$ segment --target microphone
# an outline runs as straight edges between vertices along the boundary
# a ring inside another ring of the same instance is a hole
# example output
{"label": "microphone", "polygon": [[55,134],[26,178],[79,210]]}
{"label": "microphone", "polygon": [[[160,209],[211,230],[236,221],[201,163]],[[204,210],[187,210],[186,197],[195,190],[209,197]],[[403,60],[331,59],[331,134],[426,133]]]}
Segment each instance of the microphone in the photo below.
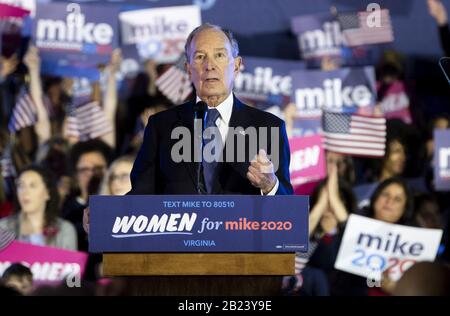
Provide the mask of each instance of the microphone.
{"label": "microphone", "polygon": [[[208,108],[207,104],[203,101],[198,101],[194,106],[194,158],[197,151],[200,151],[200,161],[196,163],[196,185],[198,194],[207,194],[206,186],[204,181],[202,161],[203,161],[203,134],[205,126],[205,122],[204,118]],[[201,130],[199,130],[199,126],[197,125],[198,120],[201,120]]]}
{"label": "microphone", "polygon": [[205,114],[207,111],[208,107],[205,101],[198,101],[194,106],[194,119],[201,119],[202,123],[202,133],[204,129],[204,120]]}

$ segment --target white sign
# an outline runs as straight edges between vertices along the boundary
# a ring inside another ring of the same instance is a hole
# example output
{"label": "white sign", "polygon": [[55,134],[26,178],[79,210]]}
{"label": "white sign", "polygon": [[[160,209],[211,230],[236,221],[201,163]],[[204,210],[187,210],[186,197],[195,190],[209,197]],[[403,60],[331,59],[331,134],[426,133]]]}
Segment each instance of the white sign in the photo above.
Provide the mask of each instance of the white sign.
{"label": "white sign", "polygon": [[382,271],[388,270],[389,277],[396,282],[403,274],[408,269],[416,262],[423,261],[434,261],[438,250],[442,235],[442,230],[410,227],[401,225],[391,224],[361,216],[352,214],[348,220],[335,265],[336,269],[372,279],[380,280]]}
{"label": "white sign", "polygon": [[184,51],[184,46],[189,33],[195,28],[201,24],[201,18],[200,7],[193,5],[188,6],[182,6],[170,7],[147,9],[123,12],[119,14],[119,18],[121,25],[121,32],[123,45],[135,45],[141,58],[150,58],[162,63],[168,63],[175,62]]}

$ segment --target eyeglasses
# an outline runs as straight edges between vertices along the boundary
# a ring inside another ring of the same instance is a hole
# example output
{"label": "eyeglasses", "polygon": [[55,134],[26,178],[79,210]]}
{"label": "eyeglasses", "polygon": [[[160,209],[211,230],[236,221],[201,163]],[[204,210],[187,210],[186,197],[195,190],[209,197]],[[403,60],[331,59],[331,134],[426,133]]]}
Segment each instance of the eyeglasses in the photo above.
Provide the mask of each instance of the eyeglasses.
{"label": "eyeglasses", "polygon": [[85,167],[77,168],[77,173],[81,175],[86,175],[91,173],[94,174],[101,174],[105,172],[106,167],[104,166],[98,165],[100,166],[89,167]]}
{"label": "eyeglasses", "polygon": [[128,173],[114,174],[113,172],[110,177],[110,182],[116,181],[117,180],[121,182],[124,182],[129,180],[130,176],[130,174]]}

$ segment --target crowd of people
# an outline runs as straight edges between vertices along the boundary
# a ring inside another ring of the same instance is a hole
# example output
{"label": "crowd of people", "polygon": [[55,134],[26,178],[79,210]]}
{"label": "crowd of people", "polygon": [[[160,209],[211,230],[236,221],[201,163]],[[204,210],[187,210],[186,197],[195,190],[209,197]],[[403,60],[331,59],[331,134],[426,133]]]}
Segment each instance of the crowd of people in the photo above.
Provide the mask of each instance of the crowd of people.
{"label": "crowd of people", "polygon": [[[88,238],[83,226],[83,213],[88,204],[89,195],[123,195],[131,190],[130,173],[138,150],[143,141],[143,131],[151,115],[174,106],[156,87],[155,80],[167,67],[148,60],[139,75],[126,85],[127,93],[119,93],[115,78],[121,62],[121,50],[115,50],[108,65],[103,65],[100,70],[108,78],[102,87],[99,82],[92,82],[90,99],[101,109],[101,121],[110,128],[99,129],[97,134],[80,134],[70,132],[71,106],[75,99],[73,92],[74,81],[70,78],[52,77],[41,75],[39,49],[30,45],[22,59],[16,54],[1,57],[0,106],[0,151],[1,155],[0,194],[0,230],[12,232],[17,240],[33,244],[88,252]],[[288,295],[373,295],[448,294],[450,247],[448,238],[450,195],[435,189],[433,175],[433,129],[450,129],[450,116],[446,113],[440,113],[433,117],[416,119],[419,115],[413,112],[413,121],[410,125],[396,119],[388,121],[386,151],[382,159],[357,158],[327,151],[327,177],[316,186],[310,197],[309,240],[309,252],[296,254],[295,276],[286,276],[280,284],[280,293]],[[349,214],[358,214],[388,223],[444,230],[443,239],[434,263],[415,264],[397,283],[385,277],[380,288],[369,288],[365,278],[336,270],[334,266]],[[29,269],[17,263],[10,266],[2,276],[2,293],[32,294],[32,275]],[[12,132],[8,127],[15,106],[23,94],[24,87],[35,105],[38,119],[35,124]],[[408,81],[401,61],[386,53],[378,68],[378,99],[382,101],[383,89],[394,81]],[[446,11],[440,1],[428,0],[430,14],[436,21],[445,54],[450,57],[450,34]],[[96,289],[88,288],[87,293],[116,295],[126,293],[126,280],[116,279]],[[86,281],[102,283],[101,256],[91,254],[85,274]],[[438,285],[432,287],[419,278],[424,274],[440,276],[433,279]],[[371,184],[370,189],[357,197],[355,190],[362,184]],[[35,289],[36,296],[45,293],[59,294],[48,289]]]}

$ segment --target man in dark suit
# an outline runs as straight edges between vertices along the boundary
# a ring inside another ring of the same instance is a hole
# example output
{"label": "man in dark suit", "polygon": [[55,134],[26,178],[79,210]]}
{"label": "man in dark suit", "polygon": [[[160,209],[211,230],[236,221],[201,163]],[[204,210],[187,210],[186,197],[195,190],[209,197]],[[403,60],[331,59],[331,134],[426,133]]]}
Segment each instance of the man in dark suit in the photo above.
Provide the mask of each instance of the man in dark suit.
{"label": "man in dark suit", "polygon": [[[284,122],[272,114],[247,106],[234,97],[232,90],[234,79],[240,69],[242,60],[238,55],[238,45],[231,33],[213,25],[205,24],[192,31],[186,42],[186,67],[197,92],[196,99],[150,117],[144,136],[144,140],[134,164],[131,174],[132,188],[128,194],[199,194],[199,181],[205,194],[260,194],[269,195],[293,193],[289,175],[290,152]],[[200,182],[198,177],[199,163],[194,160],[194,105],[200,101],[205,101],[208,107],[206,120],[219,130],[221,143],[225,143],[224,154],[230,147],[230,138],[236,138],[232,147],[234,153],[231,160],[225,155],[223,162],[213,163],[202,163]],[[181,140],[171,135],[178,128],[183,128],[190,133],[188,140],[188,159],[180,162],[174,156],[174,149]],[[253,159],[247,157],[244,161],[236,158],[243,151],[246,155],[252,151],[248,148],[258,146],[258,156]],[[83,223],[85,231],[89,232],[89,208],[85,208]],[[257,130],[257,145],[247,132],[251,127]],[[267,128],[267,134],[261,133],[259,128]],[[245,144],[244,148],[239,147],[238,143]],[[267,151],[273,159],[269,161]],[[236,131],[237,126],[243,128]],[[259,146],[264,143],[268,146]]]}
{"label": "man in dark suit", "polygon": [[[144,135],[144,140],[134,164],[131,174],[132,189],[128,194],[260,194],[268,195],[283,194],[292,194],[293,190],[290,183],[289,172],[290,152],[284,122],[271,114],[252,108],[241,103],[232,93],[233,82],[241,66],[241,59],[238,55],[238,46],[231,34],[216,26],[205,24],[194,30],[188,37],[185,50],[187,59],[186,68],[196,90],[197,99],[150,117]],[[272,295],[278,294],[281,281],[279,276],[207,276],[164,276],[141,278],[133,281],[141,293],[149,295],[157,294],[182,295]],[[206,132],[211,130],[211,135],[204,134],[204,140],[198,137],[198,131],[203,132],[202,123],[194,119],[194,112],[204,123]],[[206,115],[195,106],[202,101]],[[202,160],[195,154],[201,146]],[[219,158],[222,152],[222,161],[210,158]]]}
{"label": "man in dark suit", "polygon": [[[250,107],[240,102],[232,93],[233,82],[240,69],[242,60],[238,53],[238,45],[231,33],[213,25],[205,24],[192,31],[187,40],[185,50],[187,62],[186,68],[196,91],[196,99],[150,117],[145,133],[143,142],[131,172],[132,189],[128,194],[197,194],[201,192],[212,194],[293,194],[289,173],[290,152],[284,122],[272,114]],[[194,137],[194,109],[196,102],[204,101],[207,105],[206,128],[214,128],[219,132],[213,140],[223,145],[216,148],[221,148],[223,161],[204,161],[199,163],[194,161],[195,144]],[[173,136],[173,131],[180,129],[189,132],[189,136],[182,139]],[[175,150],[183,140],[186,145],[179,151]],[[258,153],[253,159],[247,155],[253,150]],[[244,161],[237,159],[238,154],[246,155]],[[251,128],[256,131],[256,138],[252,138]],[[225,154],[227,150],[235,151],[231,155]],[[176,155],[188,158],[181,161]],[[267,133],[261,132],[261,128],[266,129]]]}

